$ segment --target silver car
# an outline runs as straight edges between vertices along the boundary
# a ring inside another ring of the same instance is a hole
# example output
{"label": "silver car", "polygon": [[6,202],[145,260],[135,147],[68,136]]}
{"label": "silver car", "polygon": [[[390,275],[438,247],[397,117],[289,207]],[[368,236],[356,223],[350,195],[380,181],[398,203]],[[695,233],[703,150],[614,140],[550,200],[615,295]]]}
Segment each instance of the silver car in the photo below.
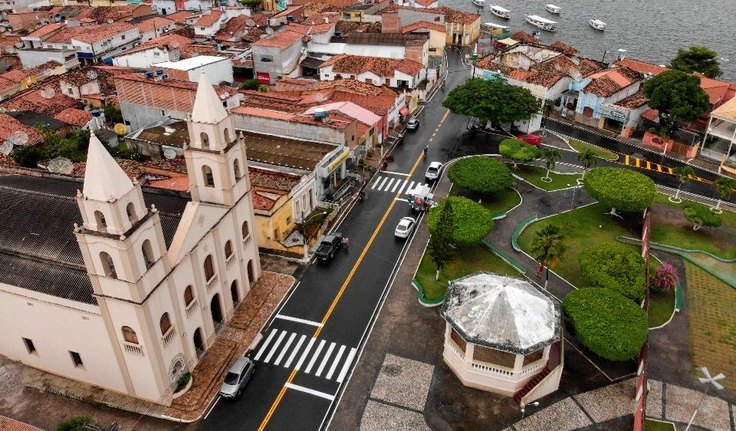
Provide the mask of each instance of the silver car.
{"label": "silver car", "polygon": [[220,395],[224,398],[235,398],[239,396],[251,378],[255,371],[255,364],[250,358],[244,357],[240,357],[231,367],[226,374],[220,390]]}

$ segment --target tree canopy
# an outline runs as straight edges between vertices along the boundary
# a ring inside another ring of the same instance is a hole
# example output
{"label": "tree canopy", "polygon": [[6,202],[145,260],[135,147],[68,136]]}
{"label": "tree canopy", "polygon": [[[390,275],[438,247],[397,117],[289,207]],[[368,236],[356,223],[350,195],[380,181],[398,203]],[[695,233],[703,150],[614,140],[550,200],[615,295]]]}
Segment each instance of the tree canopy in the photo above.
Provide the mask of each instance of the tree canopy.
{"label": "tree canopy", "polygon": [[451,237],[453,244],[459,247],[469,247],[477,244],[487,236],[491,231],[494,225],[491,212],[481,205],[467,198],[459,196],[450,196],[442,201],[435,207],[430,210],[429,215],[429,227],[430,233],[434,235],[438,228],[444,207],[450,202],[453,210],[453,223]]}
{"label": "tree canopy", "polygon": [[506,139],[500,142],[499,149],[500,154],[512,160],[515,164],[521,162],[529,162],[540,157],[541,153],[541,150],[535,146],[526,143],[518,139]]}
{"label": "tree canopy", "polygon": [[563,311],[570,317],[577,336],[584,345],[597,355],[612,361],[626,361],[636,356],[647,339],[648,327],[648,321],[646,313],[637,305],[616,292],[608,289],[584,288],[572,292],[563,299]]}
{"label": "tree canopy", "polygon": [[617,292],[630,299],[637,301],[643,300],[646,287],[645,263],[641,255],[633,249],[622,244],[601,244],[582,250],[578,257],[582,270],[594,287],[606,288]]}
{"label": "tree canopy", "polygon": [[455,113],[476,118],[493,123],[510,123],[514,121],[529,119],[539,108],[538,100],[530,91],[524,88],[510,85],[502,81],[475,78],[469,80],[464,84],[453,89],[448,95],[442,105]]}
{"label": "tree canopy", "polygon": [[655,182],[639,172],[623,168],[609,167],[602,167],[591,170],[584,178],[584,186],[587,192],[595,199],[605,205],[618,210],[629,212],[635,212],[642,211],[650,206],[657,192]]}
{"label": "tree canopy", "polygon": [[540,266],[540,270],[553,266],[562,258],[566,250],[566,246],[564,242],[565,237],[562,232],[559,226],[550,223],[546,225],[540,230],[536,232],[532,246],[531,253],[533,258],[539,262]]}
{"label": "tree canopy", "polygon": [[510,188],[513,183],[513,177],[511,172],[505,164],[487,157],[479,156],[461,159],[453,164],[449,171],[448,176],[452,183],[459,187],[475,193],[486,195],[497,193]]}
{"label": "tree canopy", "polygon": [[709,108],[709,97],[700,86],[700,77],[677,70],[669,70],[658,75],[647,81],[644,86],[644,93],[649,99],[649,106],[659,111],[659,124],[667,132],[674,130],[683,122],[693,121],[701,117]]}
{"label": "tree canopy", "polygon": [[693,230],[699,230],[702,226],[711,227],[719,227],[722,223],[722,219],[720,215],[710,210],[710,208],[701,204],[692,202],[686,205],[683,209],[683,213],[686,219],[692,223],[693,223]]}
{"label": "tree canopy", "polygon": [[439,215],[439,221],[430,238],[427,249],[428,252],[437,269],[435,279],[438,280],[440,272],[453,258],[452,239],[452,227],[454,224],[454,212],[451,203],[447,202],[443,207]]}
{"label": "tree canopy", "polygon": [[714,51],[704,46],[699,46],[695,45],[685,49],[679,48],[676,56],[671,62],[671,68],[688,73],[697,72],[701,73],[705,76],[711,78],[716,78],[722,74],[716,51]]}

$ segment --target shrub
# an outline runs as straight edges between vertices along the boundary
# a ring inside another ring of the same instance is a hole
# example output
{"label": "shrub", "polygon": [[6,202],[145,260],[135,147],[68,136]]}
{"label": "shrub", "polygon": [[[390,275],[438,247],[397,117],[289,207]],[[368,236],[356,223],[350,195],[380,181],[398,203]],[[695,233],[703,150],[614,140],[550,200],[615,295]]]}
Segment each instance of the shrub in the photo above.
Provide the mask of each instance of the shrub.
{"label": "shrub", "polygon": [[181,375],[177,381],[177,386],[175,392],[179,392],[180,391],[188,384],[192,377],[191,372],[187,372],[182,375]]}
{"label": "shrub", "polygon": [[699,230],[702,226],[711,227],[717,227],[721,225],[722,220],[720,215],[710,210],[710,208],[704,205],[696,203],[689,203],[683,209],[683,213],[686,219],[694,224],[693,230]]}
{"label": "shrub", "polygon": [[246,81],[242,84],[242,88],[248,90],[258,90],[260,86],[261,85],[259,80],[257,79],[251,79]]}
{"label": "shrub", "polygon": [[453,164],[448,174],[449,179],[457,186],[475,193],[486,195],[496,193],[510,188],[513,183],[513,176],[507,166],[500,162],[486,157],[479,156],[464,159]]}
{"label": "shrub", "polygon": [[529,162],[540,157],[541,153],[540,149],[532,145],[526,143],[518,139],[504,139],[499,146],[499,151],[501,155],[510,159],[514,162],[514,165],[519,162]]}
{"label": "shrub", "polygon": [[469,247],[477,244],[489,234],[494,225],[491,213],[480,204],[461,196],[451,196],[441,201],[437,207],[430,209],[429,216],[429,227],[430,233],[434,233],[436,229],[442,212],[445,205],[450,201],[453,211],[453,224],[451,237],[453,244],[459,247]]}
{"label": "shrub", "polygon": [[29,146],[19,146],[14,148],[10,154],[13,159],[19,164],[24,167],[31,168],[36,168],[38,163],[43,159],[42,153],[38,145],[31,145]]}
{"label": "shrub", "polygon": [[85,431],[89,428],[86,427],[93,424],[92,418],[85,416],[75,416],[62,421],[57,424],[55,430],[58,431]]}
{"label": "shrub", "polygon": [[611,361],[623,361],[628,360],[636,356],[647,338],[648,322],[646,313],[638,306],[621,295],[609,289],[583,288],[572,292],[563,299],[563,310],[570,319],[581,343],[596,354]]}
{"label": "shrub", "polygon": [[668,263],[663,263],[657,270],[655,275],[651,281],[651,286],[660,290],[674,290],[679,283],[679,276],[675,267]]}
{"label": "shrub", "polygon": [[645,290],[645,264],[643,259],[637,251],[620,244],[601,244],[584,250],[580,253],[578,258],[583,272],[594,287],[606,288],[615,291],[632,300],[640,301],[644,298]]}
{"label": "shrub", "polygon": [[615,209],[627,212],[635,212],[642,211],[650,206],[657,192],[654,181],[642,174],[629,169],[610,167],[601,167],[592,170],[584,176],[584,186],[587,192],[595,199],[605,205]]}

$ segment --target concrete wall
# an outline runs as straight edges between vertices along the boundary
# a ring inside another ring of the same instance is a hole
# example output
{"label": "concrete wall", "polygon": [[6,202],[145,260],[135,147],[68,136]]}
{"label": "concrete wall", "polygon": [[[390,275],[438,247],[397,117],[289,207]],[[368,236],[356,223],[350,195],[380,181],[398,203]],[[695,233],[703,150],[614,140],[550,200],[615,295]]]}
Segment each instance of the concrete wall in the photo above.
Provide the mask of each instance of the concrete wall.
{"label": "concrete wall", "polygon": [[[291,72],[290,67],[296,65],[296,62],[299,58],[303,44],[302,42],[297,42],[283,50],[276,47],[253,46],[252,51],[255,73],[268,73],[270,76],[270,83],[273,84],[280,77]],[[271,61],[262,61],[270,57]]]}
{"label": "concrete wall", "polygon": [[308,141],[332,143],[336,145],[351,145],[349,139],[354,135],[356,127],[354,123],[346,129],[337,129],[315,125],[305,124],[240,114],[233,114],[235,128],[239,130],[246,130],[261,133],[294,138]]}
{"label": "concrete wall", "polygon": [[120,109],[124,119],[128,122],[132,130],[137,130],[164,120],[170,118],[185,120],[187,116],[187,112],[180,111],[166,110],[160,108],[120,101]]}
{"label": "concrete wall", "polygon": [[169,50],[157,48],[136,52],[131,54],[121,53],[113,58],[113,65],[123,67],[139,68],[146,69],[150,68],[152,64],[170,61],[178,61],[180,58],[180,54],[179,50]]}

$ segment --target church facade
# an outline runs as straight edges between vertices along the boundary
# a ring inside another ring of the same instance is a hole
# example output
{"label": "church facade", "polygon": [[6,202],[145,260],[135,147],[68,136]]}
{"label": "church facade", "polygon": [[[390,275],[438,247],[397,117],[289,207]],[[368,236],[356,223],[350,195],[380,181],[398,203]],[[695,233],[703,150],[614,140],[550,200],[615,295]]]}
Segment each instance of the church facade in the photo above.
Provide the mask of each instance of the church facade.
{"label": "church facade", "polygon": [[[161,214],[155,205],[147,206],[140,184],[131,181],[95,136],[91,135],[83,189],[77,192],[76,203],[83,223],[74,225],[74,233],[91,289],[73,287],[83,282],[73,280],[74,260],[42,263],[32,250],[24,261],[12,256],[16,265],[35,265],[37,271],[59,271],[59,275],[39,274],[38,281],[50,284],[53,288],[30,284],[25,278],[19,287],[0,275],[0,353],[32,367],[138,398],[166,405],[171,403],[173,391],[180,376],[194,367],[247,294],[261,272],[253,221],[254,217],[244,142],[234,132],[233,122],[204,74],[200,79],[192,114],[187,118],[191,144],[184,149],[192,198],[182,210],[175,230],[166,238]],[[0,262],[5,258],[0,245]]]}

